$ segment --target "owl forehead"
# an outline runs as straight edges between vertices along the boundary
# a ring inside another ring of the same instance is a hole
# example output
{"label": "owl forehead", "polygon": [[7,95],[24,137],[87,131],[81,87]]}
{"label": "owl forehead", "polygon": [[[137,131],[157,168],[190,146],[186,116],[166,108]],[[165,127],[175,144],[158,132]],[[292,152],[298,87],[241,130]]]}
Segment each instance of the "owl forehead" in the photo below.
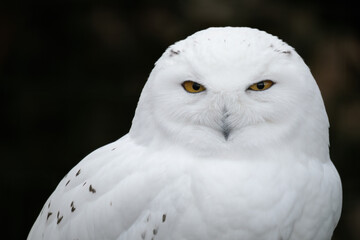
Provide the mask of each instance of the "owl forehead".
{"label": "owl forehead", "polygon": [[279,38],[260,30],[249,28],[238,28],[227,27],[223,28],[210,28],[196,33],[179,42],[168,48],[166,56],[170,58],[176,56],[183,55],[195,58],[199,57],[205,60],[214,60],[220,63],[223,60],[228,62],[236,60],[257,59],[256,56],[271,55],[275,56],[285,54],[291,54],[293,49]]}
{"label": "owl forehead", "polygon": [[162,57],[162,59],[171,64],[177,66],[183,64],[189,68],[189,71],[193,70],[200,78],[206,78],[207,83],[212,83],[216,85],[226,83],[233,85],[237,85],[242,83],[249,84],[249,79],[253,79],[264,73],[269,65],[274,63],[278,59],[286,59],[290,57],[294,51],[291,47],[276,37],[256,29],[244,28],[211,28],[194,34],[184,40],[180,41],[169,47]]}

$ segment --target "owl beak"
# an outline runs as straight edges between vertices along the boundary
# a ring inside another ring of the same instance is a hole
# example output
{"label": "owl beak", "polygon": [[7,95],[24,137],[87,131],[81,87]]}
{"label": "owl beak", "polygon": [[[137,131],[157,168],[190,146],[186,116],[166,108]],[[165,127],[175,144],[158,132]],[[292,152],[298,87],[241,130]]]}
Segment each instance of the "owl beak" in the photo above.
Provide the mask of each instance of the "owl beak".
{"label": "owl beak", "polygon": [[225,125],[222,129],[222,133],[224,137],[225,140],[227,141],[229,137],[231,130],[231,129],[226,127]]}
{"label": "owl beak", "polygon": [[225,107],[223,110],[223,114],[221,120],[221,130],[225,140],[227,141],[231,132],[232,129],[228,122],[228,120],[227,120],[230,115],[230,114]]}

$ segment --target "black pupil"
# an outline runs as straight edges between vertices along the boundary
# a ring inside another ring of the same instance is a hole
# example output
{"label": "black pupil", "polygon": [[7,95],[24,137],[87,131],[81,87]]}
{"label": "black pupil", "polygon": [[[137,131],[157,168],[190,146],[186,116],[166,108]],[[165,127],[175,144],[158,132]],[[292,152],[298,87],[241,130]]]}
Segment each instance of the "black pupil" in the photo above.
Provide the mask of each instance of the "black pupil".
{"label": "black pupil", "polygon": [[263,89],[265,87],[265,83],[264,82],[261,82],[257,83],[257,88],[259,89]]}
{"label": "black pupil", "polygon": [[192,86],[193,89],[197,91],[200,89],[201,85],[197,83],[194,82]]}

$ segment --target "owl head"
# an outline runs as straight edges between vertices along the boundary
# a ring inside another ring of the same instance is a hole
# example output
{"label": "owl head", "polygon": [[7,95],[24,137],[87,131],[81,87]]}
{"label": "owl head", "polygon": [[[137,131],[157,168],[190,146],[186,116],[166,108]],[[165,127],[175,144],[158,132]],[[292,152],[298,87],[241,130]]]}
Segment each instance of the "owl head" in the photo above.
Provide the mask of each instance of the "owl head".
{"label": "owl head", "polygon": [[178,147],[199,155],[219,155],[223,156],[236,154],[282,151],[289,151],[314,156],[321,159],[328,158],[328,120],[320,91],[309,69],[293,48],[276,37],[260,30],[241,27],[227,27],[223,28],[210,28],[196,33],[169,47],[156,63],[142,92],[129,135],[140,144],[161,148]]}

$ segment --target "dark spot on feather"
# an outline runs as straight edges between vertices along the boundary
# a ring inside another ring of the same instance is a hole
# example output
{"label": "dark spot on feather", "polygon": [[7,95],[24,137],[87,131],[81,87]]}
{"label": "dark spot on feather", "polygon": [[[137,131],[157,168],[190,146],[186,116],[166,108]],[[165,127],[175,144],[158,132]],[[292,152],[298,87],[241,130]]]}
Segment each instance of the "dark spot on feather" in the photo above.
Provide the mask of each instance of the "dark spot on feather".
{"label": "dark spot on feather", "polygon": [[49,209],[51,205],[51,201],[49,201],[48,206]]}
{"label": "dark spot on feather", "polygon": [[172,49],[170,51],[170,57],[174,56],[175,55],[179,55],[181,51],[180,50],[176,50]]}
{"label": "dark spot on feather", "polygon": [[166,214],[163,214],[162,217],[162,222],[165,222],[166,220]]}
{"label": "dark spot on feather", "polygon": [[47,221],[49,218],[53,213],[52,212],[48,212],[47,217]]}
{"label": "dark spot on feather", "polygon": [[284,50],[274,49],[275,52],[286,54],[290,55],[291,53],[291,51],[289,50]]}
{"label": "dark spot on feather", "polygon": [[58,210],[57,215],[57,224],[59,224],[63,218],[63,216],[60,217],[60,213]]}
{"label": "dark spot on feather", "polygon": [[83,186],[85,186],[87,182],[85,182],[84,181]]}
{"label": "dark spot on feather", "polygon": [[110,151],[113,151],[117,148],[114,148]]}
{"label": "dark spot on feather", "polygon": [[112,202],[110,202],[110,206],[112,206]]}
{"label": "dark spot on feather", "polygon": [[66,187],[70,182],[70,181],[69,179],[65,185]]}
{"label": "dark spot on feather", "polygon": [[80,168],[76,174],[77,177],[80,173],[81,171],[81,170]]}
{"label": "dark spot on feather", "polygon": [[141,239],[145,239],[146,235],[146,231],[145,231],[141,233]]}
{"label": "dark spot on feather", "polygon": [[89,191],[93,193],[96,193],[96,191],[92,186],[91,184],[89,187]]}
{"label": "dark spot on feather", "polygon": [[148,223],[150,219],[150,217],[152,215],[149,214],[146,220]]}
{"label": "dark spot on feather", "polygon": [[58,224],[62,221],[63,217],[62,215],[61,217],[57,219],[57,224]]}
{"label": "dark spot on feather", "polygon": [[71,212],[73,212],[77,209],[74,207],[74,202],[72,201],[70,205],[71,208]]}
{"label": "dark spot on feather", "polygon": [[282,53],[287,54],[289,54],[290,56],[291,52],[292,51],[288,50],[286,51],[282,51]]}
{"label": "dark spot on feather", "polygon": [[153,233],[155,236],[158,232],[158,227],[153,229]]}

